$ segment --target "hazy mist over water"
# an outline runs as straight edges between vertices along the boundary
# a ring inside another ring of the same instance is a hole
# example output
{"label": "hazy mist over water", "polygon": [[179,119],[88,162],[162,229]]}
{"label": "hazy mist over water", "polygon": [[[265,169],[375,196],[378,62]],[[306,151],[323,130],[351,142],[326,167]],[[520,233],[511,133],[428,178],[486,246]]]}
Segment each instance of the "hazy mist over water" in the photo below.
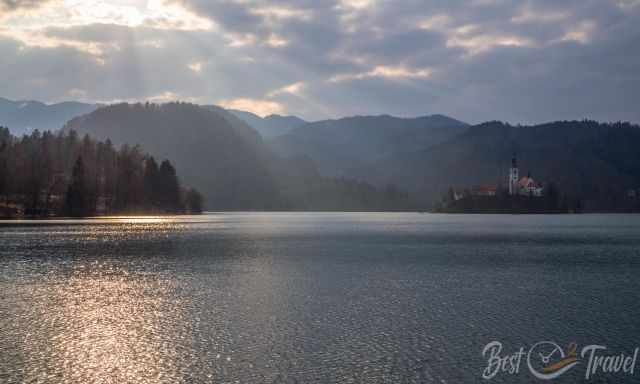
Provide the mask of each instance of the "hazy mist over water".
{"label": "hazy mist over water", "polygon": [[[638,302],[640,263],[640,217],[631,215],[455,215],[375,213],[228,213],[197,216],[39,221],[0,221],[0,382],[93,383],[123,383],[279,382],[318,383],[359,382],[368,383],[479,382],[487,363],[481,351],[489,341],[500,340],[508,353],[546,339],[565,346],[569,343],[606,345],[614,353],[629,353],[640,344],[640,306]],[[499,375],[490,382],[535,382],[523,365],[518,376]],[[555,381],[560,383],[581,381],[585,367],[577,367]],[[601,375],[593,380],[632,381],[634,377]]]}

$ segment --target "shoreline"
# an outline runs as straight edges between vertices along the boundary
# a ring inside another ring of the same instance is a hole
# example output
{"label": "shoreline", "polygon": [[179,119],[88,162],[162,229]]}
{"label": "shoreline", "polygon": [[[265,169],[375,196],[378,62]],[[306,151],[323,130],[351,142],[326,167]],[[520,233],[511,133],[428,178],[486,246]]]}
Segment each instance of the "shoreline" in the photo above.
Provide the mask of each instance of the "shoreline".
{"label": "shoreline", "polygon": [[452,215],[464,215],[477,216],[481,215],[502,216],[523,216],[527,215],[536,216],[564,216],[587,215],[634,215],[640,212],[605,211],[573,212],[475,212],[431,211],[377,211],[373,210],[369,211],[355,210],[309,210],[305,211],[299,210],[235,210],[231,211],[223,210],[215,211],[205,211],[201,213],[181,213],[175,214],[163,213],[165,214],[151,213],[128,214],[124,213],[109,215],[98,215],[82,217],[56,216],[14,216],[12,217],[0,216],[0,222],[8,223],[11,222],[29,222],[84,221],[108,219],[151,219],[155,218],[159,219],[177,217],[200,216],[205,216],[215,214],[270,213],[287,213],[310,214],[326,213],[327,214],[347,213],[354,214],[413,214]]}

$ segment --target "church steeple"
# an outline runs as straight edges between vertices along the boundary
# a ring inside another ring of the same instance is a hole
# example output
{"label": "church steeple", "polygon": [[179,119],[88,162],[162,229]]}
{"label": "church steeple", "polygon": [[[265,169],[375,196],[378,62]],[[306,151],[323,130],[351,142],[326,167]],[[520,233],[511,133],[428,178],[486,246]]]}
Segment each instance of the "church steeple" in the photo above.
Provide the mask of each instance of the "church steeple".
{"label": "church steeple", "polygon": [[512,159],[512,165],[509,171],[508,187],[509,191],[509,195],[517,195],[517,189],[518,191],[517,185],[519,177],[519,170],[517,164],[516,154],[514,152]]}

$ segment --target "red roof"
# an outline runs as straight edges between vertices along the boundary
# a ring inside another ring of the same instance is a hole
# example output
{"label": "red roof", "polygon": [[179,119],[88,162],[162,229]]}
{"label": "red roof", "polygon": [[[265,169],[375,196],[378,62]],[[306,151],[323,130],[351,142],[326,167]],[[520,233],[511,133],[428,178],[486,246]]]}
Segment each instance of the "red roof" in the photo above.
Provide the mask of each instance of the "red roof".
{"label": "red roof", "polygon": [[529,177],[524,177],[519,180],[518,185],[521,187],[532,187],[539,188],[540,186],[535,180]]}
{"label": "red roof", "polygon": [[473,191],[480,192],[496,192],[497,190],[497,186],[495,185],[479,185],[473,187]]}

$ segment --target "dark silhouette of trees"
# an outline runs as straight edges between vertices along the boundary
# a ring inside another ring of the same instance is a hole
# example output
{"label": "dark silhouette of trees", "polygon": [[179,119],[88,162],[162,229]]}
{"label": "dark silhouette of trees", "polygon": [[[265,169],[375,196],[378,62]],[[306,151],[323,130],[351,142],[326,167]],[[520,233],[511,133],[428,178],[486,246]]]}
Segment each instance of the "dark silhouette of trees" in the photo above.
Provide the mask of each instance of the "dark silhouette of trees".
{"label": "dark silhouette of trees", "polygon": [[[126,145],[117,150],[110,141],[98,142],[86,135],[80,139],[75,131],[56,133],[35,131],[20,138],[13,137],[7,128],[0,127],[0,216],[27,215],[48,215],[61,214],[71,216],[84,216],[97,214],[138,213],[182,213],[187,202],[182,201],[181,189],[175,167],[166,159],[159,168],[152,156],[144,154],[138,146],[133,147]],[[190,206],[198,207],[193,201]],[[203,204],[200,199],[200,211]]]}
{"label": "dark silhouette of trees", "polygon": [[83,160],[80,155],[77,159],[72,171],[71,183],[68,185],[65,197],[64,213],[69,216],[77,217],[88,216],[91,212],[90,206],[91,204],[88,191],[87,184],[85,177],[85,169]]}
{"label": "dark silhouette of trees", "polygon": [[35,130],[32,135],[23,137],[22,141],[25,147],[26,151],[24,159],[26,164],[24,176],[25,203],[26,209],[30,212],[38,214],[39,210],[39,205],[40,193],[48,176],[48,166],[45,158],[47,150],[45,147],[45,141],[39,131]]}
{"label": "dark silhouette of trees", "polygon": [[437,211],[441,212],[462,213],[558,213],[581,212],[582,208],[581,201],[574,197],[570,197],[566,195],[561,195],[558,186],[552,182],[545,186],[542,198],[534,196],[530,193],[526,195],[518,195],[512,196],[508,194],[508,190],[502,185],[497,186],[495,196],[479,196],[465,191],[459,200],[454,200],[452,197],[454,189],[450,187],[447,193],[443,194],[442,200],[435,206]]}
{"label": "dark silhouette of trees", "polygon": [[159,207],[161,202],[160,179],[159,169],[158,165],[153,156],[151,156],[145,160],[144,179],[144,189],[145,199],[150,208]]}
{"label": "dark silhouette of trees", "polygon": [[159,176],[160,206],[164,209],[170,212],[176,212],[181,210],[180,193],[180,187],[175,169],[169,160],[164,160],[161,164],[159,170]]}
{"label": "dark silhouette of trees", "polygon": [[557,211],[560,207],[560,196],[558,188],[555,183],[549,183],[545,188],[545,192],[544,196],[546,209],[550,211]]}
{"label": "dark silhouette of trees", "polygon": [[[183,204],[181,198],[180,185],[175,168],[169,160],[164,160],[159,167],[153,156],[149,156],[144,163],[144,175],[143,180],[144,198],[149,209],[171,212],[180,212],[192,204],[199,206],[199,211],[202,212],[202,196],[196,191],[191,189],[184,195],[185,203]],[[199,198],[199,202],[195,201]],[[187,200],[192,199],[192,201]]]}
{"label": "dark silhouette of trees", "polygon": [[97,149],[97,157],[96,157],[98,164],[97,170],[98,176],[98,195],[102,197],[99,201],[99,205],[107,212],[111,212],[114,208],[114,203],[116,192],[117,166],[117,154],[111,142],[108,138],[105,142],[98,142]]}
{"label": "dark silhouette of trees", "polygon": [[114,207],[117,211],[133,213],[146,210],[144,208],[144,196],[143,167],[144,157],[138,146],[131,147],[124,144],[118,153],[117,160],[116,186]]}
{"label": "dark silhouette of trees", "polygon": [[0,201],[2,201],[1,199],[7,199],[8,189],[8,152],[10,144],[11,137],[8,128],[0,127]]}
{"label": "dark silhouette of trees", "polygon": [[202,213],[203,209],[203,196],[195,189],[191,188],[186,191],[185,196],[185,206],[186,212],[193,214],[197,214]]}

